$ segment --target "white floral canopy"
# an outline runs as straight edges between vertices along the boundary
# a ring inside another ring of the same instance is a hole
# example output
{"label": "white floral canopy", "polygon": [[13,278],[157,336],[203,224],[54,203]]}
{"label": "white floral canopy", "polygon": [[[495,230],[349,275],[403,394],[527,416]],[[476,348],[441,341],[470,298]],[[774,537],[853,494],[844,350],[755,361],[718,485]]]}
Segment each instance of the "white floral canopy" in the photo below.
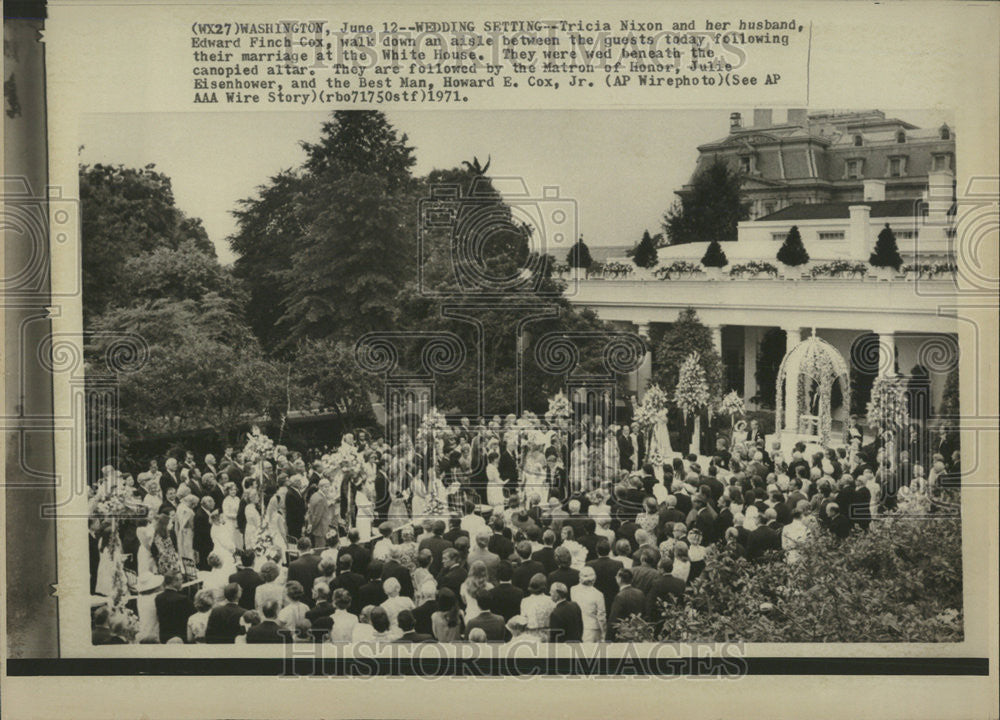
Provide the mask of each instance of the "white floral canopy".
{"label": "white floral canopy", "polygon": [[832,419],[831,396],[834,382],[839,381],[846,406],[850,407],[849,367],[840,353],[828,342],[818,337],[814,333],[787,352],[779,368],[776,385],[776,432],[780,433],[784,429],[804,434],[818,435],[819,444],[829,446]]}

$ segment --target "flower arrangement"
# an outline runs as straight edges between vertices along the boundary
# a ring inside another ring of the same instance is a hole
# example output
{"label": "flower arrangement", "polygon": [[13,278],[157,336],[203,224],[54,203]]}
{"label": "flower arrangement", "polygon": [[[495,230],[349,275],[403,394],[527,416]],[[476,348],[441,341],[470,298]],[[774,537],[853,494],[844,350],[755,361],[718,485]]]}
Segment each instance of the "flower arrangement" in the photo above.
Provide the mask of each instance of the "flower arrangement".
{"label": "flower arrangement", "polygon": [[668,403],[667,395],[658,385],[652,384],[646,390],[642,401],[636,409],[634,420],[644,432],[659,422],[665,420]]}
{"label": "flower arrangement", "polygon": [[710,397],[709,390],[704,370],[699,361],[700,357],[697,352],[692,352],[684,361],[679,370],[678,381],[674,396],[674,401],[677,406],[686,416],[690,413],[696,413],[708,404]]}
{"label": "flower arrangement", "polygon": [[868,270],[868,265],[864,263],[854,263],[844,260],[838,260],[814,266],[810,271],[811,278],[826,277],[843,277],[852,276],[857,277],[866,275]]}
{"label": "flower arrangement", "polygon": [[703,269],[700,265],[682,260],[678,260],[669,265],[658,268],[653,273],[655,277],[661,280],[670,280],[673,276],[684,275],[690,275],[704,273]]}
{"label": "flower arrangement", "polygon": [[634,265],[617,262],[611,262],[604,265],[603,271],[605,275],[610,275],[614,277],[619,277],[626,276],[634,272]]}
{"label": "flower arrangement", "polygon": [[736,417],[742,417],[745,413],[745,406],[743,401],[734,389],[725,395],[720,402],[720,412],[731,416],[734,422]]}
{"label": "flower arrangement", "polygon": [[571,406],[569,401],[564,393],[560,392],[549,399],[548,408],[545,414],[545,420],[550,425],[556,425],[563,421],[567,420],[571,415]]}
{"label": "flower arrangement", "polygon": [[772,277],[777,277],[778,273],[778,268],[770,262],[764,262],[751,261],[744,263],[731,266],[728,274],[732,277],[736,277],[766,275]]}
{"label": "flower arrangement", "polygon": [[915,274],[920,278],[925,278],[930,279],[942,275],[953,275],[957,270],[957,265],[953,263],[943,263],[933,264],[926,263],[922,264],[908,264],[902,267],[902,272],[909,274]]}
{"label": "flower arrangement", "polygon": [[271,548],[275,546],[275,540],[272,532],[267,524],[263,524],[258,533],[252,548],[255,554],[259,557],[263,557]]}
{"label": "flower arrangement", "polygon": [[263,434],[258,426],[253,426],[251,430],[247,435],[247,441],[244,447],[243,452],[245,458],[254,463],[258,463],[273,456],[274,448],[274,443],[267,435]]}

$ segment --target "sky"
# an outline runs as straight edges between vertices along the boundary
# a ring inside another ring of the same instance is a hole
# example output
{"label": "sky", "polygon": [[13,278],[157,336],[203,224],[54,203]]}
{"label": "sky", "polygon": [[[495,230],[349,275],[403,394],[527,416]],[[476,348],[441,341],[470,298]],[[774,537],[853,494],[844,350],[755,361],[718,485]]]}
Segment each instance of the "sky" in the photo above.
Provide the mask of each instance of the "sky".
{"label": "sky", "polygon": [[[490,176],[523,178],[531,200],[543,197],[543,187],[557,187],[560,204],[528,203],[530,207],[576,210],[576,234],[582,233],[588,245],[632,246],[645,231],[660,232],[662,217],[693,170],[699,145],[728,134],[729,110],[461,111],[389,111],[386,115],[397,130],[407,134],[417,160],[415,174],[461,165],[462,160],[491,158]],[[151,163],[171,178],[177,205],[186,215],[201,218],[221,262],[228,264],[235,259],[225,239],[236,229],[232,212],[240,199],[253,196],[257,188],[281,170],[299,166],[305,157],[298,141],[317,141],[326,113],[296,112],[97,114],[83,117],[80,135],[80,161],[142,167]],[[885,110],[887,117],[899,117],[924,128],[951,120],[942,113],[904,110]],[[783,122],[785,113],[776,109],[773,122]],[[738,109],[748,121],[753,109]],[[576,238],[567,237],[566,248]]]}

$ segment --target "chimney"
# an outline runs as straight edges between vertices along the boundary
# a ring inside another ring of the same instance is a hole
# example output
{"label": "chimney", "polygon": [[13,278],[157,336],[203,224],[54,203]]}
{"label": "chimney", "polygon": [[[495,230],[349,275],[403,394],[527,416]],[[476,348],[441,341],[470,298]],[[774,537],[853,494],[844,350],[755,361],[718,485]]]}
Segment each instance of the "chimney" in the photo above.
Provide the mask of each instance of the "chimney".
{"label": "chimney", "polygon": [[766,128],[772,125],[772,109],[759,109],[754,109],[754,120],[753,125],[757,128]]}
{"label": "chimney", "polygon": [[867,205],[853,205],[848,207],[850,215],[848,237],[848,246],[851,259],[858,261],[867,261],[871,251],[869,239],[870,231],[870,218],[871,208]]}
{"label": "chimney", "polygon": [[927,210],[927,223],[946,225],[948,221],[947,214],[954,202],[954,173],[948,169],[928,172],[928,190],[926,196],[928,205]]}
{"label": "chimney", "polygon": [[863,200],[867,202],[885,201],[885,181],[876,179],[865,179],[863,182]]}
{"label": "chimney", "polygon": [[737,112],[732,112],[730,115],[730,131],[733,131],[742,127],[742,120],[741,113]]}
{"label": "chimney", "polygon": [[791,108],[787,110],[787,123],[790,125],[798,125],[804,127],[808,126],[808,113],[807,109]]}

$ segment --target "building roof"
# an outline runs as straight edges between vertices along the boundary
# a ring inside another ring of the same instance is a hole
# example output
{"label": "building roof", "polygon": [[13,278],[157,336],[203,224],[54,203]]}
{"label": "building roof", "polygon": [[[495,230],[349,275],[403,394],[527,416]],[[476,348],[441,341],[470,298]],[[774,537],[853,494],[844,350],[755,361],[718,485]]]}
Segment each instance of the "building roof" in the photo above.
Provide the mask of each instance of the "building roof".
{"label": "building roof", "polygon": [[755,222],[769,221],[837,219],[848,219],[850,215],[849,208],[856,205],[868,205],[871,209],[870,217],[874,218],[887,217],[912,217],[920,208],[922,201],[913,199],[900,199],[896,200],[856,202],[834,202],[792,205],[765,216],[758,218]]}

